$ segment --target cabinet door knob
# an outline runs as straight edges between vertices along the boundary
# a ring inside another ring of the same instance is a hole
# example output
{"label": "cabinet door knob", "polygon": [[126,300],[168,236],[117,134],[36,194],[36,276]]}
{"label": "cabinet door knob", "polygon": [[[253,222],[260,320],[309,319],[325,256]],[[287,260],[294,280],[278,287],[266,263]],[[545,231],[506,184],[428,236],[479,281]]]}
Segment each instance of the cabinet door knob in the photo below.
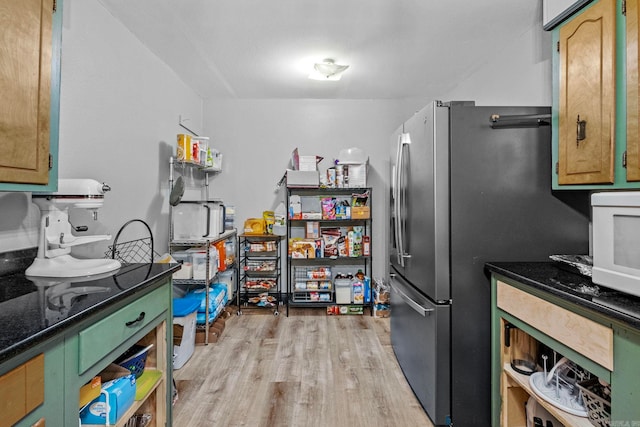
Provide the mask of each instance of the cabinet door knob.
{"label": "cabinet door knob", "polygon": [[134,320],[126,322],[126,326],[131,326],[137,323],[142,321],[145,317],[145,312],[141,312],[138,317]]}

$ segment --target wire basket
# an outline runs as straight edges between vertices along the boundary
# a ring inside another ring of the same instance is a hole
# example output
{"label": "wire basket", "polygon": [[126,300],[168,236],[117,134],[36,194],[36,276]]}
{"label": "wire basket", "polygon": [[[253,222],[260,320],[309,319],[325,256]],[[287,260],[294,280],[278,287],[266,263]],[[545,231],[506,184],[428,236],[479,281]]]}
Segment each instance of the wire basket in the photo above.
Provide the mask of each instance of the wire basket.
{"label": "wire basket", "polygon": [[611,407],[610,397],[611,393],[610,386],[601,383],[597,377],[577,383],[582,395],[583,401],[588,413],[588,418],[592,425],[599,427],[610,427]]}
{"label": "wire basket", "polygon": [[151,422],[152,416],[151,414],[136,414],[131,417],[124,425],[124,427],[146,427]]}
{"label": "wire basket", "polygon": [[[154,259],[160,256],[154,249],[154,245],[153,236],[150,228],[147,223],[139,219],[135,219],[129,221],[122,226],[116,235],[113,245],[109,246],[104,255],[107,258],[115,259],[124,264],[143,263],[153,263]],[[148,236],[121,242],[119,240],[123,232],[127,227],[137,221],[145,226],[145,231]]]}
{"label": "wire basket", "polygon": [[129,370],[135,377],[137,379],[143,374],[146,364],[147,355],[152,345],[146,347],[138,345],[134,345],[121,356],[116,362],[119,365]]}

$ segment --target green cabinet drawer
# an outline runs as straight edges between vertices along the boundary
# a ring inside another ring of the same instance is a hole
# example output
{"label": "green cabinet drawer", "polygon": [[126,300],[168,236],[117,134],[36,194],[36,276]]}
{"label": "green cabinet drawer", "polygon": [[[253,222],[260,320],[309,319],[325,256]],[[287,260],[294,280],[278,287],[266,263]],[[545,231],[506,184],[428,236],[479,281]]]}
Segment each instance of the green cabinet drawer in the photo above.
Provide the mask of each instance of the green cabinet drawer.
{"label": "green cabinet drawer", "polygon": [[102,319],[80,332],[78,338],[78,365],[79,373],[83,373],[124,342],[146,326],[170,307],[170,287],[165,286],[132,302],[126,306]]}

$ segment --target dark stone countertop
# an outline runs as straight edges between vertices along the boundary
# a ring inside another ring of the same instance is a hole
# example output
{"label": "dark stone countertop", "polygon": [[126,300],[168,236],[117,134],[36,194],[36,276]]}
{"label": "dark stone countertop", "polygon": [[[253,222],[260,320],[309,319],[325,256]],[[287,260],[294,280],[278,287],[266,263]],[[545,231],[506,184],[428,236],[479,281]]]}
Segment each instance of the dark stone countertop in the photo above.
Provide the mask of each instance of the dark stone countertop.
{"label": "dark stone countertop", "polygon": [[523,284],[551,294],[583,307],[590,309],[622,323],[635,329],[640,329],[640,298],[595,284],[588,277],[567,271],[554,262],[495,262],[487,263],[486,267],[489,271],[515,280]]}
{"label": "dark stone countertop", "polygon": [[75,325],[80,321],[150,286],[158,280],[165,278],[179,268],[179,264],[155,264],[128,264],[112,273],[101,276],[84,277],[75,282],[63,279],[43,279],[27,278],[21,273],[0,276],[0,363],[5,361]]}

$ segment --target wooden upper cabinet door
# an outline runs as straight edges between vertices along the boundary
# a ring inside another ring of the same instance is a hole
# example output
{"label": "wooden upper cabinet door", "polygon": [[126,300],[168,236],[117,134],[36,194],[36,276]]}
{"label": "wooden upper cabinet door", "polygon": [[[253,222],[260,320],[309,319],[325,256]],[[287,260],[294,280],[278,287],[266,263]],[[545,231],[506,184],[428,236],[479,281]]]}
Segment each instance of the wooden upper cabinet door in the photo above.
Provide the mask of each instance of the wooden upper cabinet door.
{"label": "wooden upper cabinet door", "polygon": [[2,98],[0,105],[0,182],[39,184],[48,184],[49,171],[50,103],[51,81],[52,30],[53,0],[0,0],[0,71],[0,91]]}
{"label": "wooden upper cabinet door", "polygon": [[638,24],[639,20],[639,13],[638,0],[627,0],[626,5],[627,71],[627,144],[626,153],[627,181],[640,181],[640,165],[639,118],[640,120],[639,90],[638,61],[640,57],[639,52],[638,36],[639,28]]}
{"label": "wooden upper cabinet door", "polygon": [[598,184],[614,182],[615,116],[615,32],[616,4],[615,0],[600,0],[559,29],[559,57],[560,61],[559,86],[559,117],[558,184]]}

